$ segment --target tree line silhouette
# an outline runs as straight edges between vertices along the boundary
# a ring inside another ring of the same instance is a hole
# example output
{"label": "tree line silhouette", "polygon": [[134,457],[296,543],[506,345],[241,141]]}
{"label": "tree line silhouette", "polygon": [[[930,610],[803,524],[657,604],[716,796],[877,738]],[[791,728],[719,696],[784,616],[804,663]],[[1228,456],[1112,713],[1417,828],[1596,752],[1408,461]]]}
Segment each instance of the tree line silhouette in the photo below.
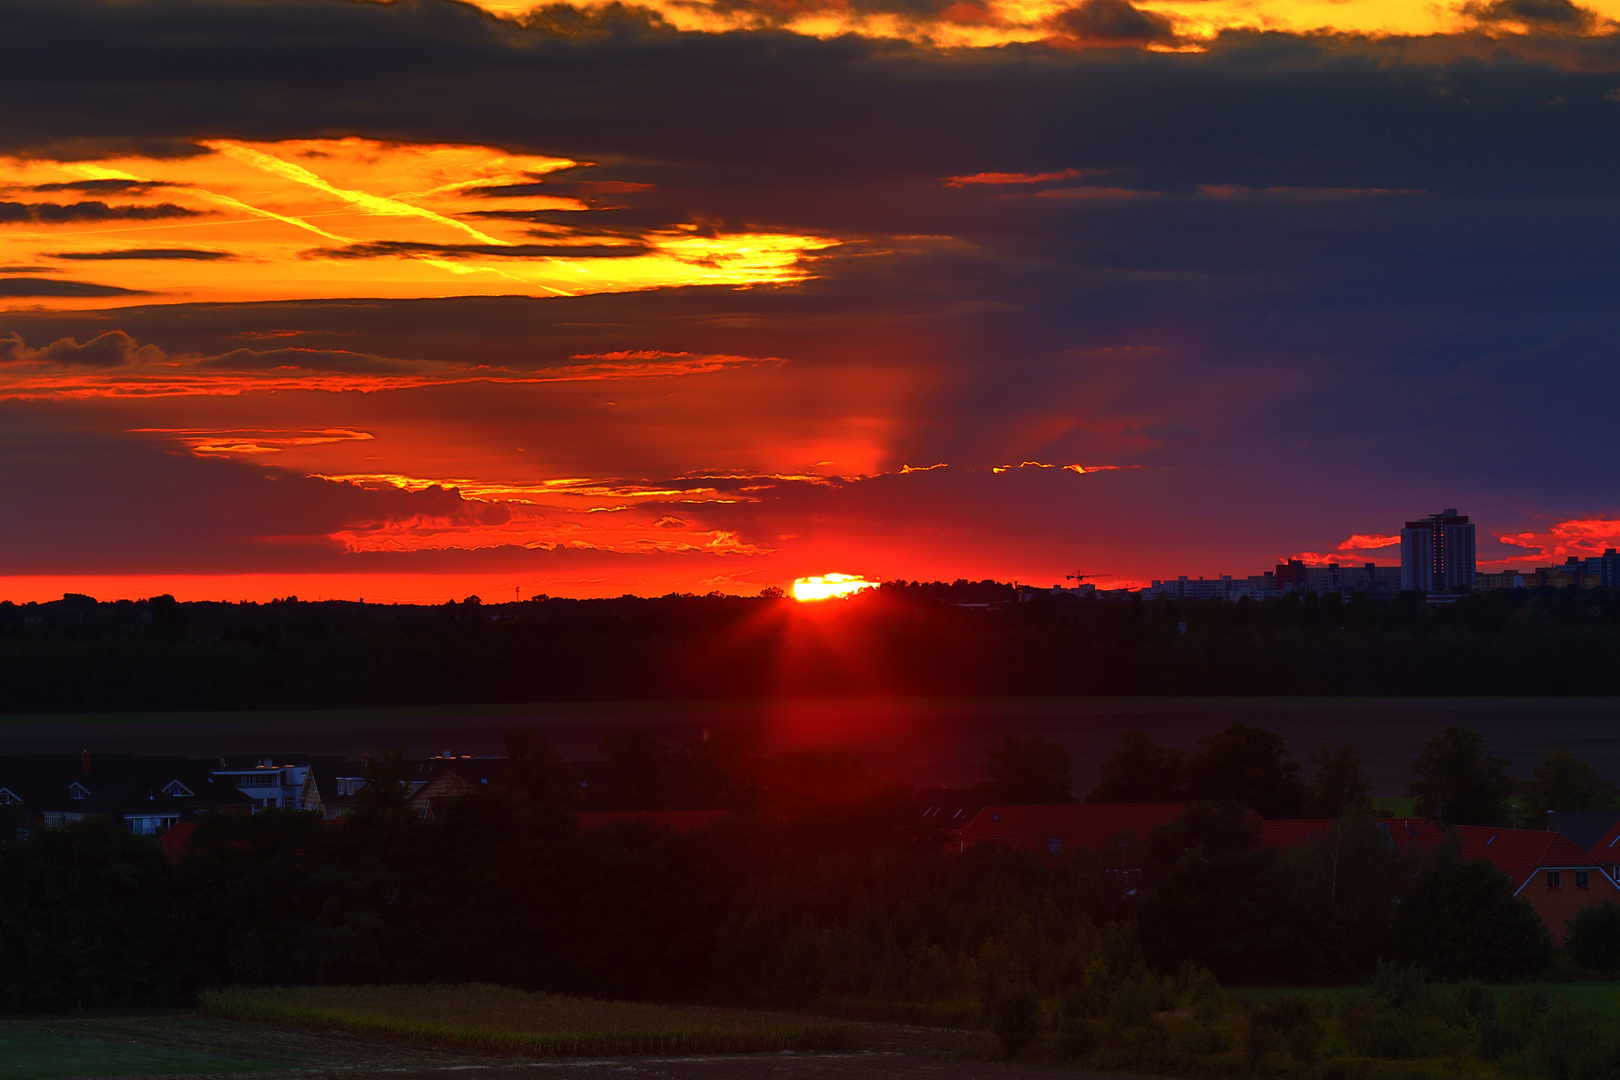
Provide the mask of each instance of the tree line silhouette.
{"label": "tree line silhouette", "polygon": [[1606,590],[1503,590],[1433,606],[1414,594],[1388,600],[1308,594],[1258,602],[1069,599],[992,582],[896,583],[845,600],[807,606],[777,597],[680,596],[484,604],[474,598],[431,607],[347,602],[177,603],[170,597],[101,603],[75,595],[49,604],[0,604],[0,711],[12,713],[205,709],[288,709],[582,700],[701,700],[864,695],[980,696],[1127,695],[1606,695],[1620,693],[1620,598]]}

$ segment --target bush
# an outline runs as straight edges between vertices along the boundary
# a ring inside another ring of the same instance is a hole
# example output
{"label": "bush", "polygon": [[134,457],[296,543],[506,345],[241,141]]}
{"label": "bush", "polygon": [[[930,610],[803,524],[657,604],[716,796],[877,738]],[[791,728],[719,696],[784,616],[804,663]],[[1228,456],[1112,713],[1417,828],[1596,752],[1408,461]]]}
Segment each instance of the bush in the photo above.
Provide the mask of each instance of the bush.
{"label": "bush", "polygon": [[1533,1042],[1530,1056],[1537,1074],[1547,1080],[1611,1080],[1620,1075],[1620,1033],[1597,1012],[1587,1009],[1578,1009],[1561,1000],[1547,1015],[1538,1036]]}
{"label": "bush", "polygon": [[1620,906],[1612,902],[1606,902],[1583,910],[1567,923],[1569,931],[1566,946],[1568,958],[1581,968],[1611,974],[1620,971]]}
{"label": "bush", "polygon": [[1424,970],[1419,965],[1411,964],[1402,966],[1390,961],[1380,961],[1369,983],[1369,989],[1374,999],[1398,1008],[1410,1008],[1424,1002],[1428,995],[1427,979]]}
{"label": "bush", "polygon": [[1053,1045],[1054,1054],[1061,1060],[1075,1060],[1087,1057],[1101,1045],[1102,1039],[1101,1025],[1095,1020],[1075,1017],[1064,1019],[1059,1026]]}
{"label": "bush", "polygon": [[1035,1041],[1040,1027],[1037,996],[1032,985],[1024,980],[1002,983],[993,994],[988,1008],[991,1029],[1004,1053],[1015,1056]]}
{"label": "bush", "polygon": [[1454,995],[1456,1005],[1477,1024],[1495,1020],[1497,1013],[1497,1004],[1494,992],[1487,986],[1476,980],[1467,980],[1457,986]]}
{"label": "bush", "polygon": [[1139,976],[1124,983],[1113,994],[1109,1003],[1109,1017],[1120,1029],[1127,1030],[1150,1022],[1155,1014],[1159,997],[1159,988],[1152,976],[1144,971]]}
{"label": "bush", "polygon": [[1349,1010],[1341,1020],[1340,1029],[1346,1041],[1358,1056],[1402,1060],[1449,1056],[1465,1050],[1470,1040],[1467,1033],[1434,1017],[1414,1010],[1398,1008],[1383,1002],[1376,1002]]}
{"label": "bush", "polygon": [[[1310,1001],[1301,995],[1289,995],[1264,1003],[1251,1016],[1251,1038],[1258,1032],[1269,1032],[1274,1037],[1271,1041],[1287,1051],[1290,1056],[1305,1065],[1313,1064],[1325,1035]],[[1251,1062],[1259,1059],[1251,1056]]]}

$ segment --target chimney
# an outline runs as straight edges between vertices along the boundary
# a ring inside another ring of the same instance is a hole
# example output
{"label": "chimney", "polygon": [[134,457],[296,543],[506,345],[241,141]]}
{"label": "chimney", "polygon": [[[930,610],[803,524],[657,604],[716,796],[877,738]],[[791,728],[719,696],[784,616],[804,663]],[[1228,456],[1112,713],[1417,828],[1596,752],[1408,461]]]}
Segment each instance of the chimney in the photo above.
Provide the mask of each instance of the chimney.
{"label": "chimney", "polygon": [[86,749],[81,751],[81,770],[83,774],[88,774],[92,772],[92,765],[90,752]]}

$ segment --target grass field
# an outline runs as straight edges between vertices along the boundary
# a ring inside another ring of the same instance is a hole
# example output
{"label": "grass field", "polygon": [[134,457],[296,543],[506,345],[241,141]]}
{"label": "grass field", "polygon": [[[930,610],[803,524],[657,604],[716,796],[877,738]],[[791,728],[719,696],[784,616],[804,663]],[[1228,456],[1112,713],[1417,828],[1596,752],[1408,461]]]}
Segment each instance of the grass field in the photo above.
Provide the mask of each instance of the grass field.
{"label": "grass field", "polygon": [[526,992],[488,985],[470,984],[458,986],[322,987],[232,991],[204,994],[200,1005],[206,1015],[345,1031],[362,1035],[533,1056],[601,1056],[625,1054],[701,1054],[854,1049],[860,1042],[857,1026],[760,1011],[615,1002]]}
{"label": "grass field", "polygon": [[279,1060],[200,1051],[182,1047],[90,1037],[82,1033],[47,1024],[0,1024],[0,1080],[59,1080],[63,1078],[189,1074],[213,1074],[263,1071],[286,1067],[285,1059]]}
{"label": "grass field", "polygon": [[[1620,1002],[1615,998],[1620,992],[1620,983],[1606,982],[1580,982],[1576,983],[1492,984],[1491,988],[1500,1000],[1515,989],[1538,990],[1554,1001],[1562,997],[1574,1006],[1594,1009],[1610,1017],[1620,1016]],[[1327,998],[1338,1004],[1347,998],[1367,994],[1366,987],[1329,987],[1300,989],[1276,988],[1251,988],[1234,990],[1233,993],[1263,1001],[1282,996],[1298,994],[1313,998]]]}

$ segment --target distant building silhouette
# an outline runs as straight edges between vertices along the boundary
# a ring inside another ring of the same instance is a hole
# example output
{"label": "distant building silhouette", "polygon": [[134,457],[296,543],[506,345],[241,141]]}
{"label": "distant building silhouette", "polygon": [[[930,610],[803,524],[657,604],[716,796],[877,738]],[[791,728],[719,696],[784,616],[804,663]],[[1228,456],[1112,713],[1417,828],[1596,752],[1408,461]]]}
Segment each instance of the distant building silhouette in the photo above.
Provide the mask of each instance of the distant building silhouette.
{"label": "distant building silhouette", "polygon": [[1403,590],[1415,590],[1428,593],[1457,593],[1473,587],[1476,575],[1475,528],[1467,516],[1459,516],[1455,509],[1449,508],[1421,520],[1407,521],[1401,532],[1401,586]]}

